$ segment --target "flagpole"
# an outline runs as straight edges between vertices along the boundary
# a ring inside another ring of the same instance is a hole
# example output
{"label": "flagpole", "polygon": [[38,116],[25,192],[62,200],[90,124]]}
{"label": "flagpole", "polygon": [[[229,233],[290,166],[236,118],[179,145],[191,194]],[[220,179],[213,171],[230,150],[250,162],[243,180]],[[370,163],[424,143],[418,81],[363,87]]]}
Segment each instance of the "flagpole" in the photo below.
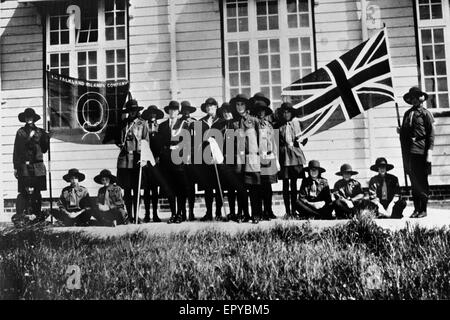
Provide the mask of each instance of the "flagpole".
{"label": "flagpole", "polygon": [[217,180],[219,189],[219,191],[222,203],[222,207],[224,211],[225,216],[223,217],[226,218],[227,216],[227,215],[225,207],[224,196],[223,196],[221,184],[216,162],[214,162],[214,166]]}
{"label": "flagpole", "polygon": [[[408,188],[407,175],[406,171],[404,158],[403,145],[400,137],[400,145],[402,158],[403,168],[404,177],[405,183],[405,187]],[[401,123],[398,104],[397,101],[395,104],[396,110],[398,127],[401,127]]]}
{"label": "flagpole", "polygon": [[139,165],[139,174],[138,185],[137,204],[136,215],[135,219],[135,223],[138,224],[140,211],[140,201],[141,189],[142,171],[142,167],[143,166]]}
{"label": "flagpole", "polygon": [[49,96],[48,92],[49,90],[49,86],[48,75],[49,67],[47,64],[47,69],[45,73],[46,81],[45,80],[46,85],[45,92],[46,107],[44,109],[44,116],[46,127],[46,129],[49,134],[48,141],[48,165],[49,187],[50,209],[50,220],[53,225],[53,216],[52,214],[53,208],[52,183],[52,176],[51,171],[52,173],[51,164],[51,143],[50,131],[51,127],[50,122],[48,115],[49,105]]}
{"label": "flagpole", "polygon": [[[373,124],[374,124],[374,117],[372,107],[372,93],[369,94],[370,98],[369,100],[370,105],[367,111],[367,117],[368,137],[369,141],[368,152],[368,159],[369,167],[372,160],[373,155],[374,157],[375,145],[375,136]],[[368,33],[367,22],[367,0],[360,0],[361,6],[361,20],[362,40],[363,42],[369,39]]]}

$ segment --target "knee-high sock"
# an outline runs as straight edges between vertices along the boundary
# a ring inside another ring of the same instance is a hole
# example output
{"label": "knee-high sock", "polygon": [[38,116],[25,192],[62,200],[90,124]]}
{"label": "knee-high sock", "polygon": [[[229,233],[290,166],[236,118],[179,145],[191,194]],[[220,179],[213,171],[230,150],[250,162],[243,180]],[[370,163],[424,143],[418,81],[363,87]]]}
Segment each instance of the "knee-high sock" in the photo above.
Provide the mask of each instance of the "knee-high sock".
{"label": "knee-high sock", "polygon": [[290,182],[290,194],[291,208],[292,212],[295,212],[295,205],[297,198],[297,179],[291,179]]}
{"label": "knee-high sock", "polygon": [[[144,200],[145,214],[146,216],[149,215],[150,207],[150,189],[148,188],[149,189],[144,189]],[[153,196],[153,190],[152,192],[152,198]]]}
{"label": "knee-high sock", "polygon": [[272,190],[272,186],[270,182],[266,181],[261,186],[263,205],[264,203],[264,208],[263,212],[266,214],[270,214],[272,211],[272,194],[273,194]]}
{"label": "knee-high sock", "polygon": [[206,188],[204,192],[206,211],[206,215],[211,216],[212,216],[212,206],[214,194],[213,196],[213,190],[210,188]]}
{"label": "knee-high sock", "polygon": [[283,179],[282,188],[283,197],[286,214],[288,214],[288,216],[291,212],[290,206],[290,202],[289,183],[289,179]]}
{"label": "knee-high sock", "polygon": [[132,202],[133,202],[131,190],[131,189],[126,188],[128,189],[124,189],[124,200],[126,208],[129,218],[133,218],[134,216],[132,209],[133,207]]}
{"label": "knee-high sock", "polygon": [[235,215],[236,213],[235,209],[236,201],[236,193],[234,189],[228,189],[227,192],[227,197],[229,205],[230,215]]}
{"label": "knee-high sock", "polygon": [[252,185],[250,186],[249,187],[249,191],[251,206],[252,218],[260,218],[261,216],[262,207],[261,194],[261,189],[259,185]]}

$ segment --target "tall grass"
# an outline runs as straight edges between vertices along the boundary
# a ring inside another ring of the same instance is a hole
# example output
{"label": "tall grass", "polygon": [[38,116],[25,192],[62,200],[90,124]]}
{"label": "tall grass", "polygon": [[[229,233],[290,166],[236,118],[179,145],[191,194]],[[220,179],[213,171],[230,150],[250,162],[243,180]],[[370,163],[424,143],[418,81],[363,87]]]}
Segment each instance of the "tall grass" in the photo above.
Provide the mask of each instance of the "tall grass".
{"label": "tall grass", "polygon": [[[307,225],[289,227],[278,225],[269,230],[251,231],[234,235],[212,231],[202,231],[192,235],[185,233],[153,236],[139,233],[118,238],[102,239],[92,239],[72,233],[55,234],[39,230],[8,231],[0,234],[0,298],[5,299],[450,299],[450,293],[450,232],[445,229],[426,230],[417,227],[394,232],[387,231],[377,226],[370,218],[361,217],[346,224],[316,232]],[[66,286],[66,270],[69,265],[78,265],[81,269],[81,290],[68,290]]]}

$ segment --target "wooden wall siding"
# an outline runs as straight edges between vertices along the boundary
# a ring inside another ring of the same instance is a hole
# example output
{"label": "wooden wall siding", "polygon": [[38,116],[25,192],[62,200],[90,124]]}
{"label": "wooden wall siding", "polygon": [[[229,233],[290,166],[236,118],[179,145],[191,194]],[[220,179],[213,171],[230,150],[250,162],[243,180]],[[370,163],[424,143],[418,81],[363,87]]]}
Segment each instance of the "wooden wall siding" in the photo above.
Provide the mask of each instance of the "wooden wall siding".
{"label": "wooden wall siding", "polygon": [[[177,0],[176,5],[176,40],[178,84],[179,90],[179,101],[188,100],[194,105],[199,106],[207,96],[214,96],[221,102],[223,84],[221,64],[221,43],[219,2],[202,0]],[[170,85],[171,76],[170,63],[170,37],[168,27],[168,1],[158,1],[131,0],[130,2],[132,9],[129,14],[134,15],[130,21],[130,76],[132,93],[145,106],[152,104],[162,107],[166,105],[171,98]],[[202,112],[198,111],[192,116],[197,117],[203,116]]]}
{"label": "wooden wall siding", "polygon": [[[15,133],[21,125],[16,116],[26,107],[33,107],[42,117],[43,111],[43,76],[42,69],[43,53],[42,46],[43,38],[41,21],[34,5],[19,4],[13,0],[0,3],[1,12],[0,17],[0,54],[1,72],[0,76],[1,82],[1,112],[0,116],[1,144],[1,193],[0,198],[15,198],[17,194],[17,182],[13,175],[12,154]],[[37,124],[42,125],[42,120]]]}

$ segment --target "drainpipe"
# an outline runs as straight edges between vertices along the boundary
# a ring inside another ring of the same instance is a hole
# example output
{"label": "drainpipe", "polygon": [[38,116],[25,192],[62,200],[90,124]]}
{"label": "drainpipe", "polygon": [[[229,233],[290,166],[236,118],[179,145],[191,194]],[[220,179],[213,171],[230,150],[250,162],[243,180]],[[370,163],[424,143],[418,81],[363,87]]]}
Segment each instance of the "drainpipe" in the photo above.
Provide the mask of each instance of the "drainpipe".
{"label": "drainpipe", "polygon": [[[369,168],[373,158],[375,151],[375,134],[373,124],[374,126],[374,118],[372,109],[368,109],[367,112],[368,137],[369,138],[368,155],[368,164],[367,168]],[[360,0],[361,6],[361,17],[362,37],[362,41],[366,41],[368,39],[367,16],[367,0]]]}
{"label": "drainpipe", "polygon": [[169,26],[170,48],[170,53],[171,73],[170,84],[171,100],[178,100],[178,92],[179,94],[177,71],[176,45],[176,8],[175,1],[168,0],[168,16]]}

